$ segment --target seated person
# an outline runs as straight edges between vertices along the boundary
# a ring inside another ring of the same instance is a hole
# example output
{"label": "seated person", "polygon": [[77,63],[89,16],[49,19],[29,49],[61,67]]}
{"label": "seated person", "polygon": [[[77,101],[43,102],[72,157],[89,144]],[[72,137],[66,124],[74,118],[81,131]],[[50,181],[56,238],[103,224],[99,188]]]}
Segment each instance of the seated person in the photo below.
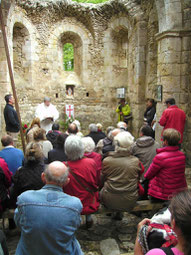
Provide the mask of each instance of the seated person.
{"label": "seated person", "polygon": [[106,134],[102,131],[103,127],[101,123],[97,123],[96,125],[98,129],[98,132],[104,136],[105,138],[106,136]]}
{"label": "seated person", "polygon": [[27,143],[34,142],[34,132],[41,127],[40,124],[40,119],[38,118],[34,118],[32,122],[29,130],[27,130],[26,137]]}
{"label": "seated person", "polygon": [[119,121],[117,124],[117,128],[121,129],[125,131],[127,131],[128,126],[126,125],[128,124],[122,121]]}
{"label": "seated person", "polygon": [[[178,243],[173,247],[162,248],[152,249],[146,253],[146,255],[163,255],[167,254],[182,255],[190,255],[191,253],[191,237],[190,233],[191,225],[191,191],[189,190],[184,190],[186,191],[182,191],[173,197],[170,203],[170,205],[169,209],[171,213],[171,227],[177,236]],[[137,233],[137,237],[134,250],[134,255],[144,255],[145,253],[143,251],[141,245],[139,241],[139,233],[143,225],[151,223],[149,219],[144,219],[139,223]]]}
{"label": "seated person", "polygon": [[56,146],[56,140],[59,134],[60,136],[61,132],[59,130],[60,127],[59,124],[54,123],[52,126],[52,130],[51,130],[47,133],[46,137],[52,144],[53,148],[57,147]]}
{"label": "seated person", "polygon": [[[131,151],[134,156],[138,157],[141,162],[144,166],[145,171],[144,172],[145,174],[148,169],[153,160],[153,159],[156,155],[156,149],[160,148],[159,143],[155,142],[155,141],[152,137],[152,129],[149,125],[145,125],[141,127],[140,132],[140,138],[137,139],[131,147]],[[144,181],[144,177],[143,175],[143,179]]]}
{"label": "seated person", "polygon": [[54,161],[59,161],[64,162],[62,161],[67,161],[67,159],[64,148],[65,141],[68,136],[67,134],[59,134],[56,139],[55,146],[56,147],[52,150],[48,152],[48,163],[50,163]]}
{"label": "seated person", "polygon": [[83,255],[80,245],[75,237],[75,233],[80,224],[80,214],[82,209],[82,205],[79,199],[63,193],[62,187],[69,182],[67,167],[61,162],[55,161],[49,165],[42,174],[42,180],[46,185],[38,191],[34,190],[27,191],[21,194],[18,198],[18,208],[16,209],[14,218],[17,226],[21,229],[21,237],[16,250],[16,254],[21,255],[27,254],[28,255],[38,255],[36,254],[45,255]]}
{"label": "seated person", "polygon": [[75,123],[71,123],[70,125],[69,123],[68,129],[66,133],[68,135],[77,135],[78,131],[78,128],[76,124]]}
{"label": "seated person", "polygon": [[97,145],[95,149],[95,153],[96,152],[102,155],[102,153],[103,147],[109,145],[107,146],[112,146],[113,141],[109,135],[111,131],[115,129],[113,126],[109,126],[106,131],[107,136],[103,139],[99,140],[99,143],[98,141]]}
{"label": "seated person", "polygon": [[106,137],[106,135],[99,132],[98,131],[98,126],[97,128],[96,124],[93,124],[93,123],[89,125],[89,131],[90,131],[88,135],[85,137],[90,137],[94,140],[95,144],[96,146],[98,142],[102,139]]}
{"label": "seated person", "polygon": [[177,130],[173,129],[165,129],[163,136],[163,143],[164,147],[157,150],[157,154],[154,159],[152,163],[144,176],[145,178],[149,180],[149,186],[148,195],[152,198],[150,199],[157,202],[169,200],[172,195],[187,187],[185,175],[185,166],[186,160],[185,156],[183,152],[179,151],[179,142],[181,138],[180,134]]}
{"label": "seated person", "polygon": [[24,159],[24,155],[22,151],[20,149],[14,148],[13,144],[14,142],[12,137],[8,135],[6,135],[2,137],[1,142],[4,148],[0,152],[0,157],[4,159],[7,164],[9,169],[12,173],[13,174],[15,174],[16,170],[20,167],[22,166]]}
{"label": "seated person", "polygon": [[147,180],[145,180],[144,175],[148,169],[153,160],[153,159],[156,155],[156,149],[157,149],[161,146],[151,137],[153,136],[153,132],[152,128],[148,125],[145,125],[141,127],[140,132],[140,138],[137,139],[131,147],[131,154],[139,158],[144,167],[144,173],[141,177],[142,183],[143,181],[145,192],[145,196],[142,198],[145,199],[147,198],[148,189],[148,185],[149,181]]}
{"label": "seated person", "polygon": [[104,184],[100,194],[101,203],[105,205],[107,208],[119,211],[130,211],[134,207],[137,200],[139,196],[139,192],[138,183],[142,169],[139,161],[137,157],[133,156],[130,152],[130,148],[134,141],[134,137],[128,132],[120,132],[120,133],[114,137],[115,151],[109,153],[108,157],[103,160],[103,164],[101,177]]}
{"label": "seated person", "polygon": [[34,141],[39,143],[42,147],[43,152],[44,156],[44,158],[46,158],[47,160],[48,156],[48,152],[52,150],[53,148],[52,144],[51,143],[51,142],[46,139],[46,131],[44,129],[41,128],[37,129],[34,133]]}
{"label": "seated person", "polygon": [[82,141],[84,148],[84,153],[85,151],[84,156],[87,158],[92,158],[95,162],[97,166],[96,168],[97,172],[97,183],[99,187],[100,184],[100,178],[102,166],[102,156],[99,154],[95,152],[94,153],[95,145],[95,144],[92,138],[90,137],[84,137],[83,136]]}
{"label": "seated person", "polygon": [[69,179],[70,177],[70,183],[64,187],[64,192],[70,195],[78,197],[81,201],[83,205],[83,209],[82,214],[86,215],[86,224],[87,228],[91,227],[93,222],[91,218],[91,214],[97,211],[99,207],[98,189],[97,180],[97,172],[96,170],[97,166],[94,160],[89,158],[84,158],[84,151],[83,144],[81,138],[77,136],[71,135],[66,139],[65,146],[65,152],[68,159],[67,165],[69,166],[70,170]]}
{"label": "seated person", "polygon": [[0,254],[3,255],[9,255],[8,247],[7,246],[6,237],[2,230],[0,230]]}
{"label": "seated person", "polygon": [[12,175],[13,174],[9,171],[8,166],[4,159],[2,158],[0,158],[0,213],[5,210],[8,206],[9,200],[9,192],[8,190],[12,183],[12,178],[11,180]]}
{"label": "seated person", "polygon": [[83,133],[81,131],[81,125],[79,121],[77,120],[75,120],[71,123],[74,124],[77,126],[78,130],[79,131],[75,134],[81,137],[83,137]]}
{"label": "seated person", "polygon": [[41,179],[41,175],[44,170],[45,166],[43,161],[44,159],[42,148],[38,143],[29,143],[26,148],[26,151],[25,162],[24,166],[18,169],[12,179],[14,184],[12,188],[11,189],[11,207],[15,208],[16,206],[17,197],[22,193],[27,190],[37,190],[43,187],[44,185]]}

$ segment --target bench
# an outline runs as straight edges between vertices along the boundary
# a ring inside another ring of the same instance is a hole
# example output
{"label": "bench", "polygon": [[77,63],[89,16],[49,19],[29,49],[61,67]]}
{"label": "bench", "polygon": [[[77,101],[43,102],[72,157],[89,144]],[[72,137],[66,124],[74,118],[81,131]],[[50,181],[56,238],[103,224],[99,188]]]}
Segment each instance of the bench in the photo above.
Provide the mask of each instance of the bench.
{"label": "bench", "polygon": [[[156,210],[156,212],[166,206],[168,205],[165,203],[154,203],[149,200],[143,200],[141,201],[137,201],[135,207],[129,212],[130,211],[126,211],[130,213],[133,212],[142,212],[151,211],[155,212]],[[102,204],[99,209],[96,213],[97,214],[101,214],[113,212],[116,212],[116,210],[109,209],[105,207]]]}
{"label": "bench", "polygon": [[[135,206],[131,212],[138,212],[153,211],[157,211],[161,209],[167,205],[164,203],[153,203],[149,200],[144,200],[142,201],[137,201]],[[4,212],[3,213],[1,217],[2,219],[2,223],[3,231],[5,228],[5,219],[13,219],[14,217],[14,209],[8,209]],[[104,214],[112,212],[114,212],[114,210],[108,209],[102,205],[101,205],[99,209],[95,214]]]}

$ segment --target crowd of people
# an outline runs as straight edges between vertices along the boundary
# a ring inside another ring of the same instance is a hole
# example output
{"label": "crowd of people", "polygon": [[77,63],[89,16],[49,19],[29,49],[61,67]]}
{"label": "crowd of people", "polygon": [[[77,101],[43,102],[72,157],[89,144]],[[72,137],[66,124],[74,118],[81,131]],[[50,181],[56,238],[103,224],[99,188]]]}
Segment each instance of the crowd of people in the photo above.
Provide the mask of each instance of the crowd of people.
{"label": "crowd of people", "polygon": [[[17,249],[16,254],[37,254],[40,249],[42,254],[83,254],[79,244],[75,237],[75,233],[80,225],[80,215],[86,215],[86,228],[91,228],[93,224],[91,214],[97,212],[101,204],[117,213],[112,214],[113,219],[122,220],[122,211],[131,212],[137,200],[149,199],[153,202],[169,202],[174,195],[187,189],[185,170],[186,159],[184,153],[180,151],[183,135],[186,116],[184,112],[176,106],[174,98],[170,98],[165,101],[167,108],[163,113],[159,121],[160,125],[164,127],[162,134],[162,147],[154,140],[154,125],[156,121],[156,102],[152,99],[147,100],[147,106],[144,116],[139,138],[135,140],[132,134],[128,131],[127,118],[121,119],[124,114],[124,107],[130,114],[130,108],[126,106],[125,101],[121,101],[122,105],[117,108],[120,118],[116,126],[109,126],[104,134],[102,124],[90,123],[88,135],[84,136],[81,130],[80,122],[76,120],[69,124],[67,131],[63,133],[55,121],[58,117],[55,107],[51,106],[56,116],[48,115],[45,111],[50,105],[50,99],[46,98],[37,111],[39,116],[35,117],[26,133],[27,146],[25,154],[15,147],[16,141],[15,134],[18,130],[18,116],[12,121],[8,121],[17,115],[13,107],[14,101],[13,96],[9,95],[5,97],[7,103],[5,110],[5,117],[7,134],[2,137],[1,141],[4,148],[0,153],[0,161],[1,183],[0,198],[1,212],[10,207],[15,209],[15,222],[9,220],[9,228],[14,228],[16,224],[20,228],[22,233]],[[179,209],[178,204],[184,199],[189,205],[183,214],[191,213],[191,197],[189,191],[175,197],[170,206],[173,216],[172,220],[178,235],[182,235],[180,247],[182,254],[189,255],[182,239],[190,240],[186,235],[187,228],[176,213]],[[135,253],[142,255],[141,248],[137,239]],[[148,222],[148,218],[144,223]]]}

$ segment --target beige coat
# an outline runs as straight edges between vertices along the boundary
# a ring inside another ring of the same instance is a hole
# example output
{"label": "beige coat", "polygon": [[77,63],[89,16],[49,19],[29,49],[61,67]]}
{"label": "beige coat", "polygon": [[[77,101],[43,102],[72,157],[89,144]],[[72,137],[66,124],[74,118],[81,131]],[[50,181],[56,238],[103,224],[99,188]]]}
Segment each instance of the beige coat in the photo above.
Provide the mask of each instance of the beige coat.
{"label": "beige coat", "polygon": [[34,142],[34,132],[39,129],[39,126],[35,124],[29,131],[27,134],[26,139],[27,139],[27,143]]}
{"label": "beige coat", "polygon": [[124,150],[123,151],[111,152],[108,157],[104,159],[103,164],[102,175],[102,179],[104,182],[104,186],[100,193],[101,198],[101,202],[107,207],[115,210],[130,211],[134,206],[138,197],[138,182],[141,169],[139,165],[139,160],[134,156],[130,155],[130,151]]}

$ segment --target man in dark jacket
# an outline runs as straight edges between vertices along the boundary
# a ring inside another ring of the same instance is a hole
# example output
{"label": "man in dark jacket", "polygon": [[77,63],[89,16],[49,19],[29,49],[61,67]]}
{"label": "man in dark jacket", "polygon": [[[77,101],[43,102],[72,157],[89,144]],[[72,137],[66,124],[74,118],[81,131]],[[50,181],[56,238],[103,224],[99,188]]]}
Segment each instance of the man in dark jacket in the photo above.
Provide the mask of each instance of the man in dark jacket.
{"label": "man in dark jacket", "polygon": [[97,125],[92,123],[92,124],[89,125],[89,129],[90,133],[85,137],[90,137],[94,140],[95,144],[96,146],[97,144],[100,140],[105,138],[106,136],[104,133],[98,132],[98,128]]}
{"label": "man in dark jacket", "polygon": [[14,97],[10,94],[5,96],[6,105],[4,109],[4,117],[6,125],[6,130],[8,135],[9,135],[13,138],[14,142],[14,146],[16,147],[17,142],[18,138],[18,134],[20,127],[19,121],[17,113],[14,108],[13,106],[15,102]]}

